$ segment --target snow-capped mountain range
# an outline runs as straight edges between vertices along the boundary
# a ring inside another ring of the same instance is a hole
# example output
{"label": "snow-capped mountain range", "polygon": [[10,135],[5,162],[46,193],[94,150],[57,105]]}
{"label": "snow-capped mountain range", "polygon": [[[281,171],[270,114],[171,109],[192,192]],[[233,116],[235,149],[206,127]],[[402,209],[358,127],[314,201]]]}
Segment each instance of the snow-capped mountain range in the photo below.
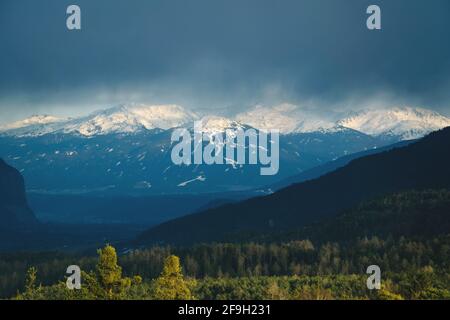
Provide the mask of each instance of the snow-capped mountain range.
{"label": "snow-capped mountain range", "polygon": [[[407,107],[378,110],[367,110],[338,119],[324,118],[307,109],[288,104],[271,107],[258,106],[231,117],[200,114],[176,105],[165,105],[149,106],[132,104],[99,111],[83,117],[66,119],[49,116],[36,116],[4,126],[0,130],[0,157],[15,167],[24,175],[28,190],[41,193],[89,193],[150,194],[216,192],[250,190],[271,185],[283,179],[349,154],[372,150],[404,140],[421,137],[427,133],[450,125],[450,119],[429,110]],[[280,129],[280,170],[276,176],[260,176],[259,166],[241,165],[227,161],[224,165],[210,166],[206,165],[176,166],[171,160],[171,133],[179,126],[193,131],[193,123],[196,119],[200,121],[203,129],[208,135],[238,128],[255,128],[261,130]]]}
{"label": "snow-capped mountain range", "polygon": [[416,139],[428,133],[450,125],[450,118],[433,111],[421,108],[405,107],[397,107],[389,109],[370,109],[350,114],[340,119],[335,119],[322,117],[309,110],[290,104],[283,104],[271,107],[257,106],[229,118],[212,115],[199,114],[177,105],[145,105],[129,104],[98,111],[84,117],[65,119],[47,115],[41,116],[35,116],[0,127],[0,134],[14,136],[38,136],[50,133],[72,133],[87,137],[116,133],[133,133],[143,130],[160,129],[164,130],[184,126],[191,126],[194,120],[201,120],[205,131],[220,132],[228,128],[248,126],[261,130],[278,129],[283,134],[339,131],[346,127],[373,136],[397,137],[401,140]]}
{"label": "snow-capped mountain range", "polygon": [[162,129],[164,130],[180,126],[184,124],[198,119],[198,115],[179,106],[175,105],[141,105],[131,104],[129,105],[123,105],[107,109],[94,112],[86,116],[75,118],[64,119],[46,115],[44,116],[36,116],[1,127],[0,132],[15,136],[38,136],[50,133],[74,133],[88,137],[96,135],[103,135],[113,133],[132,133],[144,129]]}
{"label": "snow-capped mountain range", "polygon": [[359,131],[374,136],[387,135],[400,137],[403,140],[417,139],[431,132],[445,127],[450,126],[450,118],[443,116],[436,112],[420,108],[402,107],[384,110],[369,110],[363,111],[354,115],[338,121],[339,125]]}

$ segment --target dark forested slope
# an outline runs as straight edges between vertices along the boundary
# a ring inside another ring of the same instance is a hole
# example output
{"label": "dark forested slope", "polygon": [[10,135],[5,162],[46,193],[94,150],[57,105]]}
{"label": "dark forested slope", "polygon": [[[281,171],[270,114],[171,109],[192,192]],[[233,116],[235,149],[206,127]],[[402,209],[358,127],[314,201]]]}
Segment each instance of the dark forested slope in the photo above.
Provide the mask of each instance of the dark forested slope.
{"label": "dark forested slope", "polygon": [[0,228],[4,228],[13,227],[24,224],[33,224],[37,222],[34,215],[27,203],[25,192],[24,180],[20,173],[15,169],[7,164],[0,158]]}

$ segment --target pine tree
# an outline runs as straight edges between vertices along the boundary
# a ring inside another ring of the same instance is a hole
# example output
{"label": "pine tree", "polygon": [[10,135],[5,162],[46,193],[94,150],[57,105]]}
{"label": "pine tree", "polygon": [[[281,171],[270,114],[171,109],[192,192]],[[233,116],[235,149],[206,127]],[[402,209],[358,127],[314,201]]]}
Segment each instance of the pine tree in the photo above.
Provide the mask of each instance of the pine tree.
{"label": "pine tree", "polygon": [[[123,299],[126,291],[132,284],[132,280],[129,278],[122,278],[122,269],[117,263],[117,254],[115,248],[109,245],[108,245],[101,249],[98,250],[99,258],[98,263],[96,268],[97,272],[97,277],[98,283],[104,294],[104,298],[109,299]],[[92,281],[93,286],[95,282],[96,281]]]}
{"label": "pine tree", "polygon": [[34,267],[30,267],[27,271],[26,277],[25,292],[32,292],[36,290],[36,289],[37,269]]}
{"label": "pine tree", "polygon": [[163,270],[159,278],[156,279],[155,283],[155,287],[154,291],[155,299],[160,300],[189,300],[193,299],[191,292],[183,276],[179,258],[176,256],[172,255],[165,259]]}
{"label": "pine tree", "polygon": [[41,295],[41,286],[37,286],[36,284],[37,278],[37,270],[35,267],[31,267],[27,270],[25,284],[25,289],[24,293],[16,295],[15,299],[20,300],[38,300],[42,298]]}
{"label": "pine tree", "polygon": [[137,275],[132,278],[122,277],[122,268],[118,265],[118,261],[116,251],[114,247],[108,245],[101,249],[98,250],[99,257],[96,267],[96,271],[82,272],[82,285],[81,290],[68,290],[65,287],[65,283],[61,283],[61,288],[65,289],[64,299],[99,300],[97,299],[112,300],[125,299],[129,298],[130,289],[136,289],[142,282],[142,277]]}

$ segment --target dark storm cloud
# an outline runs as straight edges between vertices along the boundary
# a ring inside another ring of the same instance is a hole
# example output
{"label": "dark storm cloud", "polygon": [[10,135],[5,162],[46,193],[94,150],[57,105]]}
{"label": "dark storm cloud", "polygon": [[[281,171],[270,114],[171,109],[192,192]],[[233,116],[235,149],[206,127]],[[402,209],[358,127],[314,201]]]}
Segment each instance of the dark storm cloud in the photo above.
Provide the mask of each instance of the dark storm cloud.
{"label": "dark storm cloud", "polygon": [[[1,0],[0,5],[0,114],[5,117],[10,106],[33,109],[46,103],[71,108],[80,105],[132,99],[176,100],[180,103],[237,105],[268,99],[311,99],[325,102],[344,101],[350,97],[387,93],[402,101],[420,103],[439,109],[450,106],[450,18],[450,2],[446,0],[400,0],[392,1],[370,0],[165,0],[58,0]],[[65,26],[65,10],[69,4],[78,4],[82,11],[82,31],[68,31]],[[365,25],[366,17],[365,10],[369,4],[378,4],[382,10],[382,31],[368,31]]]}

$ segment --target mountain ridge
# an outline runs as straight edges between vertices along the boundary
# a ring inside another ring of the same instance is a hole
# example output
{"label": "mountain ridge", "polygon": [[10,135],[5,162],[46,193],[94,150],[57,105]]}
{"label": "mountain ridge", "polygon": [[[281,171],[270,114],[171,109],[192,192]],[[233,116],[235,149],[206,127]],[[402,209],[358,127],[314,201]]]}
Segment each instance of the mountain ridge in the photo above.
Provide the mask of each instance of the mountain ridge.
{"label": "mountain ridge", "polygon": [[[174,165],[171,159],[172,142],[171,135],[174,129],[164,130],[155,129],[151,130],[144,129],[132,134],[120,134],[94,135],[88,138],[77,135],[58,133],[34,137],[14,137],[6,136],[0,137],[0,155],[10,164],[22,171],[27,181],[28,190],[36,192],[50,193],[108,192],[134,194],[217,192],[248,190],[263,186],[348,154],[384,146],[385,142],[351,129],[325,133],[321,132],[285,135],[280,135],[280,170],[276,176],[261,176],[259,165],[241,165],[228,161],[222,165]],[[236,123],[227,121],[221,117],[207,120],[205,130],[208,135],[235,125],[231,128],[243,128]],[[186,184],[187,180],[194,182]]]}
{"label": "mountain ridge", "polygon": [[324,219],[367,199],[389,193],[412,189],[444,189],[450,187],[450,127],[430,134],[417,142],[404,147],[353,160],[346,166],[338,169],[319,178],[290,186],[270,195],[212,209],[170,221],[153,228],[142,234],[136,243],[168,243],[185,244],[199,242],[220,241],[227,234],[238,232],[261,232],[293,228]]}
{"label": "mountain ridge", "polygon": [[[234,162],[226,160],[224,165],[176,166],[171,160],[171,134],[181,126],[193,132],[195,120],[203,125],[202,131],[209,137],[217,133],[223,133],[228,129],[259,129],[238,121],[240,116],[233,118],[220,116],[196,114],[178,105],[147,105],[129,104],[98,111],[84,117],[63,120],[49,116],[40,117],[36,116],[19,124],[14,125],[8,130],[0,132],[0,157],[21,171],[26,179],[29,190],[33,192],[64,194],[91,193],[128,194],[165,194],[246,191],[271,185],[290,176],[294,176],[333,160],[358,152],[367,152],[404,140],[405,136],[391,134],[371,135],[327,121],[325,125],[311,109],[285,104],[269,108],[257,106],[249,116],[262,131],[274,125],[284,128],[280,136],[280,158],[278,175],[270,177],[260,175],[259,166],[247,165],[238,165]],[[409,109],[404,109],[409,115],[400,119],[408,119],[424,114],[426,119],[437,117],[437,123],[444,124],[446,120],[432,112]],[[422,126],[418,129],[423,134],[428,131]],[[399,108],[395,122],[403,111]],[[429,119],[430,127],[437,127]],[[215,140],[214,144],[225,144]],[[258,124],[259,118],[264,120]]]}
{"label": "mountain ridge", "polygon": [[373,109],[365,110],[338,121],[340,125],[360,131],[373,136],[396,136],[403,140],[417,139],[433,131],[441,129],[450,125],[450,119],[434,111],[428,110],[422,108],[402,107],[404,108],[395,107],[397,108],[375,110]]}
{"label": "mountain ridge", "polygon": [[433,111],[416,107],[399,107],[375,109],[365,109],[342,116],[327,116],[316,114],[314,110],[303,108],[295,105],[285,103],[269,107],[259,105],[230,117],[225,117],[212,114],[199,114],[178,105],[159,105],[125,104],[110,108],[93,112],[87,116],[65,119],[47,115],[41,116],[35,116],[0,127],[0,134],[14,136],[37,136],[57,132],[78,134],[87,137],[101,134],[120,133],[132,133],[145,129],[149,130],[156,129],[166,130],[182,126],[190,125],[193,121],[218,118],[244,126],[248,126],[261,130],[278,129],[283,134],[307,133],[316,132],[335,132],[344,128],[351,129],[373,136],[385,136],[391,139],[396,136],[398,140],[407,140],[416,139],[434,131],[450,125],[450,118]]}

